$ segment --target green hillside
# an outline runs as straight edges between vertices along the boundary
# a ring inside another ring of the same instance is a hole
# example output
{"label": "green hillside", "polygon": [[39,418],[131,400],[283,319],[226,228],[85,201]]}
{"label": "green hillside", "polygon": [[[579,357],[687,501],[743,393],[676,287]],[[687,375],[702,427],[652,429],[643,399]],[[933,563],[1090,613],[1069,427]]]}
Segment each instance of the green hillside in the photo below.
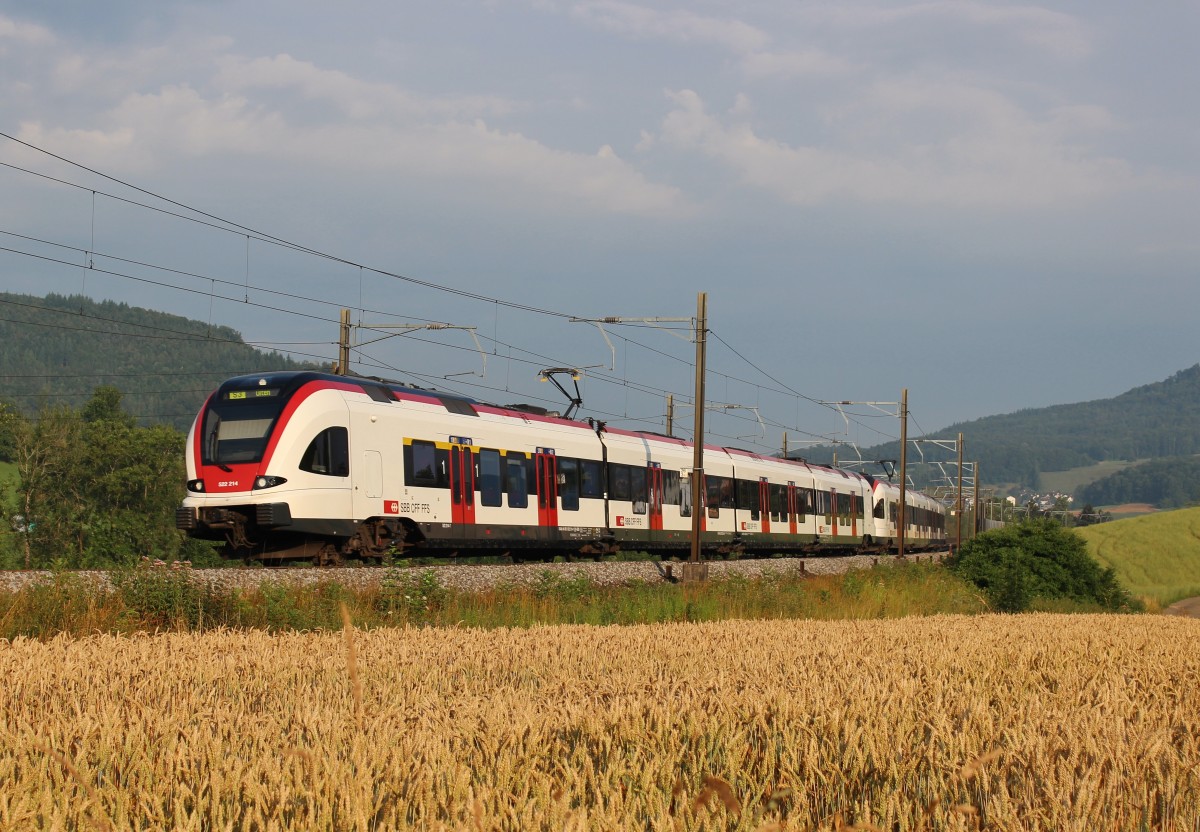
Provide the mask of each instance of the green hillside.
{"label": "green hillside", "polygon": [[[967,459],[979,462],[985,483],[1013,483],[1039,490],[1048,488],[1042,474],[1090,468],[1096,464],[1191,456],[1200,452],[1200,363],[1163,381],[1139,387],[1111,399],[1014,412],[951,425],[935,433],[942,437],[964,433]],[[898,459],[898,441],[862,449],[864,459]],[[826,462],[832,457],[833,448],[812,448],[804,456],[816,462]],[[930,447],[925,450],[926,458],[952,462],[952,454]]]}
{"label": "green hillside", "polygon": [[1122,520],[1078,529],[1078,533],[1087,541],[1090,552],[1104,565],[1115,569],[1122,584],[1136,596],[1150,598],[1165,606],[1186,597],[1200,596],[1200,508],[1191,508]]}
{"label": "green hillside", "polygon": [[308,368],[276,352],[264,352],[244,343],[240,334],[229,328],[113,302],[96,302],[83,297],[51,295],[41,298],[0,292],[0,400],[10,401],[28,414],[59,403],[75,406],[88,399],[97,385],[116,385],[124,394],[123,407],[143,424],[166,423],[185,431],[207,395],[224,378],[249,372]]}

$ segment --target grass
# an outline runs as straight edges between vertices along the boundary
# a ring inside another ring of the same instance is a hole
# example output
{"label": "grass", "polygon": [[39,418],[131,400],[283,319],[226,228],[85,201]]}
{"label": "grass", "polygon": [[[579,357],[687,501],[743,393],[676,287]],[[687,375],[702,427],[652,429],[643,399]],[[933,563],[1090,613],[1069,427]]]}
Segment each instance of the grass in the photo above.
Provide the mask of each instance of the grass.
{"label": "grass", "polygon": [[1200,507],[1165,512],[1086,527],[1076,530],[1088,543],[1090,553],[1103,565],[1114,568],[1122,584],[1135,595],[1165,606],[1184,598],[1200,595]]}
{"label": "grass", "polygon": [[266,581],[254,589],[224,590],[191,580],[186,571],[143,569],[115,573],[111,588],[100,588],[65,572],[17,592],[0,592],[0,638],[50,638],[63,633],[79,636],[94,632],[120,634],[161,631],[198,632],[224,628],[281,631],[333,631],[344,627],[343,606],[360,628],[415,625],[486,628],[523,627],[558,624],[625,625],[672,622],[703,622],[734,619],[882,619],[921,615],[983,612],[987,607],[975,588],[933,564],[908,564],[806,579],[773,574],[756,579],[732,578],[687,585],[637,582],[622,586],[598,586],[585,577],[566,579],[546,569],[532,586],[502,586],[479,592],[458,591],[440,585],[433,570],[420,573],[387,571],[378,586],[354,591],[334,582],[303,586]]}
{"label": "grass", "polygon": [[1137,461],[1107,460],[1088,466],[1061,471],[1039,473],[1040,490],[1050,492],[1074,493],[1080,488],[1138,463]]}

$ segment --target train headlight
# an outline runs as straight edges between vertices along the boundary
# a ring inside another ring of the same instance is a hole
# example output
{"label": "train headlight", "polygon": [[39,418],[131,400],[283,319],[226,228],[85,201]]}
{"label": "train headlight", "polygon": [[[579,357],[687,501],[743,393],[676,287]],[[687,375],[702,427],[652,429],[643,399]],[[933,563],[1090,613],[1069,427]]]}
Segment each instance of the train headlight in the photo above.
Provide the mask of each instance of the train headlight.
{"label": "train headlight", "polygon": [[285,483],[286,479],[282,477],[265,475],[257,477],[254,483],[254,490],[264,489],[274,487]]}
{"label": "train headlight", "polygon": [[203,479],[196,479],[188,481],[186,486],[188,491],[197,493],[204,492],[205,488]]}

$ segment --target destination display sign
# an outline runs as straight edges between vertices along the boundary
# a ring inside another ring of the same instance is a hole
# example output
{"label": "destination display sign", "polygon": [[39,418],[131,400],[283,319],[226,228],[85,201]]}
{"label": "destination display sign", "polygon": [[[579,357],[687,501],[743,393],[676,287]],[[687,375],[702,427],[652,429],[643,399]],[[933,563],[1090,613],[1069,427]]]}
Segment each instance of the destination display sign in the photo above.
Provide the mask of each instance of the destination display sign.
{"label": "destination display sign", "polygon": [[253,388],[255,389],[229,391],[226,395],[227,401],[237,401],[270,398],[278,395],[280,389],[276,388]]}

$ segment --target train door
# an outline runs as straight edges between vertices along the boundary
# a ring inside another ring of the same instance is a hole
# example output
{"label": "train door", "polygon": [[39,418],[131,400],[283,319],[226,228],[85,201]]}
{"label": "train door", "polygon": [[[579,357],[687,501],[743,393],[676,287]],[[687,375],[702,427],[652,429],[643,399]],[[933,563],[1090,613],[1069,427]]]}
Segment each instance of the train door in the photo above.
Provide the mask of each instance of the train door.
{"label": "train door", "polygon": [[650,529],[654,531],[663,531],[663,473],[660,463],[649,463],[647,482],[648,480],[649,502],[648,508]]}
{"label": "train door", "polygon": [[759,515],[761,519],[761,529],[762,533],[771,533],[771,514],[770,487],[767,480],[764,476],[759,483],[759,504],[760,508]]}
{"label": "train door", "polygon": [[861,500],[861,496],[856,493],[851,495],[850,499],[851,521],[851,533],[853,537],[858,538],[859,507]]}
{"label": "train door", "polygon": [[830,489],[830,510],[831,534],[835,539],[838,534],[839,520],[838,492],[834,489]]}
{"label": "train door", "polygon": [[449,482],[451,493],[451,506],[452,522],[457,525],[473,525],[475,521],[475,501],[474,460],[471,445],[462,443],[458,437],[452,437],[452,444],[450,448],[450,461]]}
{"label": "train door", "polygon": [[553,449],[539,448],[535,457],[536,479],[536,487],[538,499],[538,508],[539,526],[557,528],[557,514],[558,492],[557,464]]}
{"label": "train door", "polygon": [[798,513],[798,506],[797,504],[798,496],[796,487],[794,481],[789,481],[787,488],[787,507],[789,522],[789,533],[793,535],[797,534],[798,528],[797,521]]}

